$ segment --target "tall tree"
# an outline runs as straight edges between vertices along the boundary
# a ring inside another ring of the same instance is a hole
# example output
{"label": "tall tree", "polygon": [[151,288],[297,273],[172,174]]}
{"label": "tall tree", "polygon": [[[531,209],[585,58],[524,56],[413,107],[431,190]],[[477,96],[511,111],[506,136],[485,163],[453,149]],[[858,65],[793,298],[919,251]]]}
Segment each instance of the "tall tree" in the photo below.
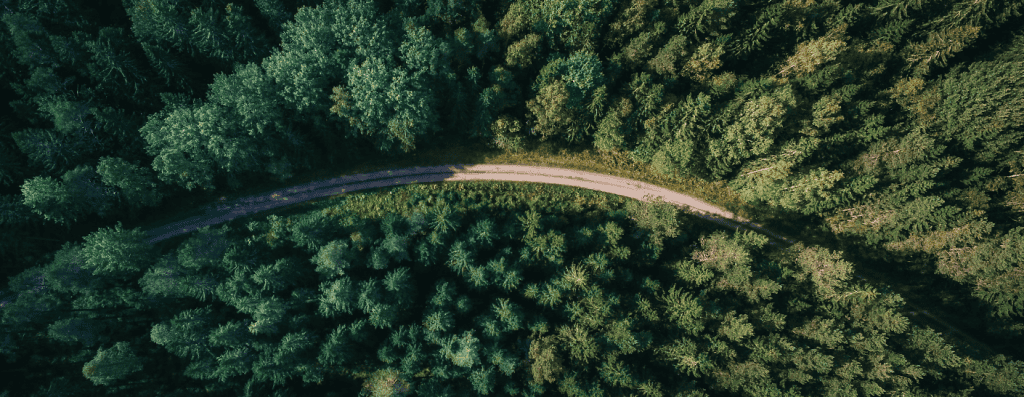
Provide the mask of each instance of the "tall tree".
{"label": "tall tree", "polygon": [[291,332],[282,337],[281,342],[273,348],[262,351],[258,360],[253,366],[253,380],[260,382],[271,381],[275,387],[284,384],[288,379],[298,375],[300,366],[311,363],[318,341],[316,335],[310,332]]}
{"label": "tall tree", "polygon": [[98,147],[99,141],[87,134],[71,133],[61,133],[53,129],[31,128],[14,132],[12,136],[20,151],[25,154],[33,165],[55,173],[61,173],[72,169],[74,165],[82,161]]}
{"label": "tall tree", "polygon": [[392,151],[392,144],[397,140],[402,150],[407,152],[415,148],[415,135],[421,135],[427,132],[436,132],[438,117],[435,108],[436,99],[429,91],[425,90],[426,84],[422,77],[412,76],[403,68],[392,65],[381,58],[372,57],[360,64],[352,63],[349,70],[348,91],[336,86],[332,99],[337,104],[330,110],[341,117],[345,117],[365,135],[369,135],[383,152]]}
{"label": "tall tree", "polygon": [[148,242],[146,233],[139,228],[124,230],[120,222],[113,228],[103,228],[83,238],[86,240],[81,253],[86,257],[84,267],[99,276],[122,280],[128,280],[135,281],[144,270],[156,261],[156,249]]}
{"label": "tall tree", "polygon": [[149,295],[177,298],[187,297],[205,301],[213,296],[219,280],[216,275],[181,266],[174,254],[168,254],[161,257],[159,261],[147,271],[139,280],[139,284],[143,292]]}
{"label": "tall tree", "polygon": [[975,285],[973,295],[991,304],[993,313],[1002,317],[1020,317],[1024,312],[1024,302],[1021,298],[1022,285],[1020,275],[1024,271],[1017,260],[1012,259],[1021,252],[1024,241],[1021,236],[1024,229],[1017,227],[1004,234],[980,243],[975,246],[963,248],[954,248],[940,253],[936,271],[958,282]]}
{"label": "tall tree", "polygon": [[135,51],[130,50],[133,42],[123,28],[117,27],[103,27],[99,31],[95,39],[84,42],[91,55],[92,62],[85,65],[93,82],[106,92],[136,97],[151,77],[151,70],[144,68],[145,58]]}
{"label": "tall tree", "polygon": [[160,204],[164,195],[155,180],[151,169],[138,166],[130,163],[121,158],[105,156],[100,159],[96,169],[104,185],[117,189],[119,199],[133,208],[146,207],[153,207]]}
{"label": "tall tree", "polygon": [[67,172],[62,176],[63,182],[54,180],[49,177],[36,177],[26,182],[22,187],[22,193],[24,197],[24,204],[30,207],[38,214],[49,220],[66,224],[76,221],[87,215],[94,214],[105,216],[107,211],[112,207],[112,197],[110,192],[102,187],[99,176],[91,166],[81,165],[72,170]]}
{"label": "tall tree", "polygon": [[225,6],[224,13],[216,9],[208,9],[204,7],[193,9],[188,22],[192,30],[190,37],[194,46],[204,55],[219,58],[230,64],[260,60],[269,54],[271,42],[265,33],[261,31],[248,15],[244,14],[244,8],[240,5],[230,3]]}
{"label": "tall tree", "polygon": [[544,28],[545,36],[560,50],[571,53],[580,50],[596,52],[598,48],[598,38],[601,29],[613,15],[615,11],[615,3],[611,1],[597,0],[562,0],[564,1],[541,2],[539,6],[540,14]]}
{"label": "tall tree", "polygon": [[25,181],[21,188],[24,205],[32,208],[33,212],[48,220],[70,226],[71,222],[76,221],[81,214],[78,208],[73,205],[69,190],[64,184],[50,177],[37,177]]}
{"label": "tall tree", "polygon": [[139,371],[143,370],[142,360],[136,356],[128,343],[123,341],[115,344],[109,349],[100,348],[97,352],[95,357],[83,367],[82,371],[83,375],[95,384],[100,385],[107,386],[124,379],[130,375]]}
{"label": "tall tree", "polygon": [[[209,101],[224,106],[227,111],[238,116],[230,118],[227,129],[248,139],[239,139],[235,145],[255,144],[264,147],[258,150],[248,147],[247,153],[234,154],[232,163],[246,164],[247,161],[237,157],[243,156],[259,160],[264,164],[262,168],[241,168],[251,172],[264,172],[268,171],[280,180],[290,177],[292,168],[309,168],[309,161],[299,161],[308,150],[306,141],[293,129],[293,123],[287,120],[282,109],[284,103],[279,94],[282,85],[277,83],[262,69],[253,62],[242,66],[237,66],[232,75],[216,74],[208,95]],[[229,155],[230,149],[225,147],[217,148],[211,147],[212,151]]]}
{"label": "tall tree", "polygon": [[758,95],[744,89],[753,89],[755,84],[748,83],[739,96],[732,100],[723,113],[724,120],[729,120],[720,137],[713,136],[708,143],[709,156],[706,158],[714,179],[718,179],[732,172],[734,166],[746,159],[766,153],[774,143],[776,131],[781,128],[789,111],[797,103],[792,87],[788,85],[772,90],[762,95]]}
{"label": "tall tree", "polygon": [[1024,99],[1009,94],[1024,87],[1024,79],[1020,76],[1024,68],[1024,62],[978,62],[970,65],[966,72],[957,67],[942,79],[940,86],[942,102],[935,111],[938,124],[942,131],[941,135],[945,140],[958,143],[971,152],[975,160],[982,162],[1007,162],[1011,148],[1018,146],[1023,136],[1019,128],[1024,125],[1024,115],[1020,114],[1024,106]]}
{"label": "tall tree", "polygon": [[209,345],[208,337],[214,325],[214,316],[212,306],[185,310],[166,321],[153,326],[150,336],[154,343],[162,346],[171,353],[183,358],[188,357],[193,360],[203,357],[212,357],[212,352]]}

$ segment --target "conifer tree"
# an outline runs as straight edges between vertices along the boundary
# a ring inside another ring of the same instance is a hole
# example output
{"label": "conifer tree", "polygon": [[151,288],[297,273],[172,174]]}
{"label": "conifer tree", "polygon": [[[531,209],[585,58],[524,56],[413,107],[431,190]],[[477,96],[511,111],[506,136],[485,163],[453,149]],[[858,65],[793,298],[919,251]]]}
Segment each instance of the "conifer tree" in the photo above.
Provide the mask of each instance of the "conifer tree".
{"label": "conifer tree", "polygon": [[136,372],[143,370],[142,360],[136,356],[127,342],[118,342],[108,349],[100,348],[97,352],[95,357],[83,367],[82,372],[84,376],[97,385],[110,385],[117,381],[121,380]]}

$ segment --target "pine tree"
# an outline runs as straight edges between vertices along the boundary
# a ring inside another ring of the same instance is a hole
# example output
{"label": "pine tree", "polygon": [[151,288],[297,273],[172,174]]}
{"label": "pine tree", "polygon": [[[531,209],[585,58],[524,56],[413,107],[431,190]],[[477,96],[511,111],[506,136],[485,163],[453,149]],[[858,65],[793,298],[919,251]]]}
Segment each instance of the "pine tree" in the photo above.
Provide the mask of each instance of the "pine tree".
{"label": "pine tree", "polygon": [[907,63],[906,69],[912,71],[914,77],[921,77],[928,74],[932,65],[943,67],[947,66],[947,58],[971,46],[980,35],[981,27],[975,26],[960,26],[939,31],[932,31],[928,33],[927,40],[923,42],[913,42],[903,48],[902,53]]}
{"label": "pine tree", "polygon": [[573,359],[586,365],[592,361],[597,359],[599,346],[595,340],[594,336],[589,333],[588,329],[591,326],[584,326],[577,323],[570,326],[566,325],[559,327],[559,340],[564,343],[568,352]]}
{"label": "pine tree", "polygon": [[107,340],[106,334],[107,328],[103,322],[80,317],[70,317],[58,321],[48,326],[48,337],[52,339],[64,342],[71,343],[77,342],[86,347],[91,347],[96,344]]}
{"label": "pine tree", "polygon": [[942,80],[940,86],[942,102],[935,111],[938,124],[943,131],[941,135],[945,140],[959,143],[972,152],[975,160],[982,162],[1006,162],[1010,156],[1010,151],[1022,138],[1021,134],[1012,132],[1024,125],[1024,117],[1019,110],[1024,109],[1024,99],[1009,94],[1024,87],[1024,79],[1020,76],[1024,68],[1024,62],[980,62],[971,64],[966,73],[957,68]]}
{"label": "pine tree", "polygon": [[776,89],[768,93],[750,98],[742,94],[732,101],[724,116],[726,120],[732,120],[724,129],[720,138],[712,138],[708,143],[709,155],[705,158],[713,178],[718,179],[732,171],[733,166],[749,158],[767,153],[774,142],[774,132],[782,127],[790,108],[796,105],[793,88],[787,85]]}
{"label": "pine tree", "polygon": [[134,373],[143,370],[142,360],[136,356],[127,342],[118,342],[108,349],[100,348],[97,352],[95,357],[83,367],[82,371],[83,375],[95,384],[106,386],[123,379]]}
{"label": "pine tree", "polygon": [[134,208],[143,207],[151,207],[159,205],[164,195],[159,189],[153,177],[153,173],[151,169],[137,166],[129,163],[122,158],[105,156],[101,158],[96,168],[97,173],[99,174],[104,185],[116,188],[123,201]]}
{"label": "pine tree", "polygon": [[542,38],[539,34],[531,33],[521,39],[509,45],[506,51],[505,63],[511,67],[516,68],[527,68],[533,65],[537,57],[537,53],[541,47]]}
{"label": "pine tree", "polygon": [[91,270],[95,275],[135,281],[142,270],[156,261],[156,252],[154,248],[146,239],[146,234],[139,228],[124,230],[120,222],[113,228],[103,228],[85,237],[85,242],[82,252],[86,259],[83,268]]}
{"label": "pine tree", "polygon": [[161,345],[171,353],[180,357],[189,357],[193,360],[213,354],[209,347],[208,337],[214,320],[212,306],[185,310],[167,321],[162,322],[153,326],[150,336],[154,343]]}
{"label": "pine tree", "polygon": [[319,307],[319,313],[327,318],[336,317],[338,313],[349,314],[355,309],[358,296],[358,290],[353,281],[346,275],[332,281],[326,281],[322,283],[320,287],[321,293]]}
{"label": "pine tree", "polygon": [[563,361],[558,352],[559,349],[555,343],[556,337],[553,335],[543,336],[543,331],[539,334],[535,332],[532,338],[532,342],[530,346],[529,357],[532,362],[531,367],[532,381],[530,382],[539,384],[556,382],[557,378],[555,378],[563,372]]}
{"label": "pine tree", "polygon": [[161,257],[139,280],[139,284],[143,292],[148,295],[176,298],[188,297],[204,301],[213,296],[219,279],[216,275],[190,269],[183,268],[170,253]]}

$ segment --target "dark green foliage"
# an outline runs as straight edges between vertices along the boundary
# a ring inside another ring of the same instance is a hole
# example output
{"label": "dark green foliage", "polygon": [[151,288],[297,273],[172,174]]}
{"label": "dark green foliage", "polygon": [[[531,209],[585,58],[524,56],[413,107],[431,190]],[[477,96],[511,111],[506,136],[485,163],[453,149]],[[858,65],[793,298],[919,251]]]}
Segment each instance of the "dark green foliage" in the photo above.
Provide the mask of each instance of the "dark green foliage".
{"label": "dark green foliage", "polygon": [[261,32],[250,16],[245,14],[243,6],[233,3],[226,6],[224,10],[201,8],[193,9],[188,22],[191,28],[190,37],[190,44],[196,47],[200,53],[208,56],[222,59],[229,63],[259,60],[270,53],[270,43],[265,32]]}
{"label": "dark green foliage", "polygon": [[60,320],[48,326],[48,337],[62,342],[73,343],[80,343],[86,347],[92,347],[97,343],[106,341],[106,327],[102,322],[78,317],[73,317]]}
{"label": "dark green foliage", "polygon": [[75,133],[76,132],[63,133],[50,129],[31,128],[16,132],[12,135],[20,150],[31,160],[32,164],[52,172],[63,172],[72,168],[71,165],[83,160],[99,143],[95,138],[87,134]]}
{"label": "dark green foliage", "polygon": [[[1024,62],[982,62],[972,64],[967,72],[952,71],[942,82],[941,89],[943,101],[936,113],[939,117],[938,122],[943,131],[943,137],[949,141],[955,141],[974,153],[974,158],[980,162],[993,162],[1004,163],[1011,149],[1019,146],[1022,136],[1019,130],[1024,123],[1024,118],[1021,111],[1024,107],[1024,102],[1018,97],[1014,97],[1011,93],[1020,90],[1024,85],[1021,75],[1024,70]],[[963,88],[970,87],[969,91]]]}
{"label": "dark green foliage", "polygon": [[[364,372],[363,395],[541,395],[554,388],[566,395],[1020,395],[1020,362],[1013,355],[1020,329],[1020,230],[1013,228],[1021,208],[1019,85],[1018,1],[883,1],[870,5],[834,2],[624,1],[296,1],[210,2],[151,0],[84,2],[4,2],[0,80],[12,88],[0,143],[0,183],[21,188],[0,210],[11,289],[4,291],[0,351],[28,385],[11,395],[134,394],[303,395],[360,383],[344,377]],[[407,217],[373,210],[380,217],[273,216],[237,236],[228,228],[200,230],[169,252],[155,252],[140,232],[82,224],[123,209],[153,208],[180,190],[216,197],[222,182],[234,189],[268,174],[279,181],[369,144],[384,153],[416,149],[419,134],[473,140],[560,139],[629,159],[670,179],[705,178],[720,205],[768,214],[764,219],[811,233],[800,240],[846,247],[849,253],[802,245],[776,250],[755,234],[704,234],[675,224],[676,210],[638,202],[595,204],[596,219],[582,220],[577,203],[541,193],[528,205],[490,207],[487,215],[466,213],[496,203],[448,190]],[[907,317],[913,300],[978,314],[967,331],[1006,355],[986,357]],[[920,281],[906,301],[883,286],[873,288],[854,277],[854,258],[894,279]],[[973,297],[954,291],[927,277],[933,273],[971,286]],[[46,229],[46,219],[86,231],[77,237]],[[86,238],[47,255],[41,241]],[[842,239],[830,243],[823,224]],[[145,351],[146,338],[162,346]]]}
{"label": "dark green foliage", "polygon": [[[230,228],[227,224],[217,228],[206,226],[195,231],[192,236],[177,247],[177,259],[181,266],[192,269],[219,268],[228,261],[234,261],[230,258],[242,259],[235,256],[229,256],[228,252],[233,252],[233,255],[242,255],[243,249],[235,248],[228,236]],[[251,269],[252,264],[247,262],[243,265]]]}
{"label": "dark green foliage", "polygon": [[176,258],[169,254],[164,256],[139,279],[139,284],[143,292],[149,295],[176,298],[182,298],[187,297],[205,301],[213,296],[219,280],[218,276],[198,270],[192,269],[181,266]]}
{"label": "dark green foliage", "polygon": [[306,332],[287,333],[276,348],[263,350],[260,354],[258,361],[253,366],[253,379],[257,382],[271,381],[275,387],[285,383],[287,379],[298,376],[298,367],[303,364],[310,363],[312,359],[311,354],[315,354],[315,347],[318,343],[317,338],[312,333]]}

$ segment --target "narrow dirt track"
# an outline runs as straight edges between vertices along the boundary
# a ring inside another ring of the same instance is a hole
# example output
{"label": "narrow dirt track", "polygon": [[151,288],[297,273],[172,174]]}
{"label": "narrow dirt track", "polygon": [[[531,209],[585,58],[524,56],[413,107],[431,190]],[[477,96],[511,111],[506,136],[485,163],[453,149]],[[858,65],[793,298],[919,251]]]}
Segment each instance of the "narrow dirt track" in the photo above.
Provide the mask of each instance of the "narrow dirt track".
{"label": "narrow dirt track", "polygon": [[[415,167],[355,175],[312,182],[208,206],[205,214],[165,225],[146,231],[151,244],[210,225],[214,225],[267,210],[343,193],[406,184],[478,180],[523,182],[555,184],[600,191],[644,201],[660,198],[679,207],[689,213],[730,228],[752,230],[769,236],[771,245],[792,245],[795,240],[765,229],[760,225],[709,204],[694,197],[657,186],[633,180],[601,174],[560,168],[514,165],[475,165],[458,164],[430,167]],[[904,295],[907,305],[914,309],[910,313],[912,319],[925,321],[938,331],[949,332],[966,342],[969,354],[978,358],[993,354],[993,350],[915,304],[919,299],[912,295]],[[858,269],[854,275],[875,285],[881,284],[877,275]]]}

